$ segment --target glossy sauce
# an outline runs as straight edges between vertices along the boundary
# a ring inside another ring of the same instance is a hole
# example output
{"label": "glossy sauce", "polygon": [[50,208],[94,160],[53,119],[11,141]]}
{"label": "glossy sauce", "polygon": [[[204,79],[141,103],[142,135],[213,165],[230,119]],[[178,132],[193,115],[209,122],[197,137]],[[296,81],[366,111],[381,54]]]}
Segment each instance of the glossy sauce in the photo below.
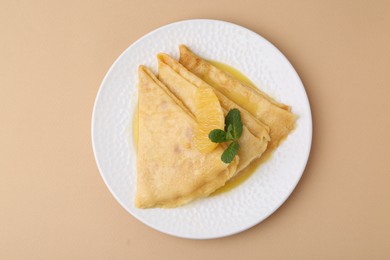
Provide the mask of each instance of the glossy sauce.
{"label": "glossy sauce", "polygon": [[[210,196],[214,196],[231,190],[243,183],[250,177],[261,164],[265,162],[270,158],[269,153],[265,153],[268,155],[264,155],[260,158],[254,161],[246,168],[237,175],[230,180],[222,187],[213,192]],[[209,61],[210,63],[222,70],[228,73],[234,77],[252,88],[257,89],[257,87],[243,74],[239,71],[232,67],[223,63],[215,61]],[[134,115],[133,122],[133,138],[136,150],[137,150],[138,140],[139,127],[138,122],[138,104]],[[246,102],[243,99],[242,102]]]}
{"label": "glossy sauce", "polygon": [[216,67],[228,73],[233,76],[233,77],[255,89],[257,89],[257,87],[252,83],[250,79],[246,77],[246,76],[236,69],[232,67],[231,66],[220,62],[209,60],[207,61],[212,64]]}
{"label": "glossy sauce", "polygon": [[236,176],[231,179],[222,187],[213,192],[210,196],[218,195],[219,194],[230,191],[231,190],[243,183],[248,179],[251,177],[251,176],[261,164],[265,163],[270,157],[270,153],[266,153],[268,154],[263,155],[259,158],[251,162],[250,165],[240,172]]}

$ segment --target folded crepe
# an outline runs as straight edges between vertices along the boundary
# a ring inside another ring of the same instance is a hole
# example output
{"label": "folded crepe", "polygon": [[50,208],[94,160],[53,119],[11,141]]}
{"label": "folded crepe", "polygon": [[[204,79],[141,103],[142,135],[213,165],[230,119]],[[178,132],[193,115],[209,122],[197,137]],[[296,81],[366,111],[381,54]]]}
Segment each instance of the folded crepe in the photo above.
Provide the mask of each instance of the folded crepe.
{"label": "folded crepe", "polygon": [[295,126],[296,116],[288,110],[290,110],[289,106],[277,102],[263,92],[255,89],[241,82],[230,75],[214,66],[210,63],[199,57],[193,53],[185,46],[181,44],[180,49],[180,63],[190,71],[219,91],[233,102],[239,105],[246,110],[260,121],[269,126],[271,141],[269,142],[267,152],[272,152],[289,133]]}
{"label": "folded crepe", "polygon": [[239,159],[237,155],[229,165],[222,162],[220,158],[225,147],[219,146],[213,151],[207,154],[200,153],[193,145],[193,133],[197,127],[197,123],[180,100],[170,93],[166,87],[159,81],[151,71],[143,66],[139,66],[139,95],[138,99],[139,129],[137,159],[137,188],[135,202],[136,206],[141,208],[158,207],[175,207],[189,202],[194,199],[207,196],[223,185],[234,175]]}
{"label": "folded crepe", "polygon": [[[168,55],[164,54],[158,54],[158,61],[159,69],[158,76],[159,80],[179,99],[194,116],[197,114],[197,109],[195,99],[197,88],[204,86],[212,88],[208,84],[204,82],[195,75],[190,72],[174,59]],[[262,127],[262,125],[257,123],[255,119],[250,115],[245,114],[245,110],[241,109],[239,110],[244,111],[242,120],[244,125],[242,136],[238,141],[240,145],[241,149],[238,150],[238,155],[240,159],[237,168],[237,173],[245,168],[254,160],[260,157],[266,149],[269,139],[267,129]],[[238,106],[234,106],[234,103],[230,101],[220,93],[216,96],[220,99],[223,98],[225,102],[221,102],[225,116],[231,108],[238,108]],[[247,126],[251,126],[252,131],[258,135],[254,135]]]}

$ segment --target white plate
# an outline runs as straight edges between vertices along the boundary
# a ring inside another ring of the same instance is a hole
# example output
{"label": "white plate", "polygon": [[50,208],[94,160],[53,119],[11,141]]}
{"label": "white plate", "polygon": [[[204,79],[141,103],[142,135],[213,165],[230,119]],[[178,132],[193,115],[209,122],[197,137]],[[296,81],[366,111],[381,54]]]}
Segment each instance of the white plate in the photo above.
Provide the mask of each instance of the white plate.
{"label": "white plate", "polygon": [[[187,20],[164,26],[146,35],[127,48],[114,63],[103,80],[96,98],[92,119],[92,140],[94,153],[101,175],[110,191],[121,205],[137,219],[153,228],[165,233],[180,237],[198,239],[216,238],[231,235],[245,230],[257,224],[273,213],[289,196],[299,181],[306,165],[310,151],[312,135],[312,124],[310,108],[307,96],[301,81],[294,69],[282,53],[266,40],[257,34],[238,25],[216,20]],[[156,54],[163,51],[178,59],[178,45],[182,43],[187,45],[196,53],[203,57],[229,64],[245,74],[260,88],[278,100],[292,106],[292,111],[299,116],[296,129],[276,151],[271,160],[264,164],[245,182],[231,191],[210,198],[200,199],[189,204],[175,209],[136,209],[133,202],[136,188],[136,157],[132,137],[132,121],[137,101],[137,67],[142,63],[157,72]]]}

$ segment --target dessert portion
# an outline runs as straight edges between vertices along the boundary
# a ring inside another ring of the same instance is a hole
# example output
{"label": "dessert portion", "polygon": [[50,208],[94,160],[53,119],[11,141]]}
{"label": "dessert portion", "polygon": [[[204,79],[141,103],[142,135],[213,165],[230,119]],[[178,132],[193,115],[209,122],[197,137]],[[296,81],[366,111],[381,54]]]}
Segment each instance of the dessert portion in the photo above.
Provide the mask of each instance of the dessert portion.
{"label": "dessert portion", "polygon": [[180,49],[180,62],[166,54],[158,54],[158,78],[145,66],[139,66],[138,105],[137,180],[137,188],[135,205],[140,208],[164,207],[168,208],[183,205],[195,199],[208,196],[251,165],[257,159],[273,152],[294,128],[296,116],[290,111],[290,107],[276,101],[263,92],[248,85],[191,52],[186,46],[182,45]]}

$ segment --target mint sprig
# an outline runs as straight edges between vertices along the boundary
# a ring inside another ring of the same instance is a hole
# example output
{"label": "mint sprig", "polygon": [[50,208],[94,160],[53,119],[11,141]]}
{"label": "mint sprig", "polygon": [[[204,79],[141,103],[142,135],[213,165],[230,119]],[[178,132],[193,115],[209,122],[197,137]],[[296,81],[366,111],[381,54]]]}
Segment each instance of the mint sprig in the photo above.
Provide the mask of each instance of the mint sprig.
{"label": "mint sprig", "polygon": [[237,109],[231,109],[228,113],[225,118],[225,131],[220,129],[216,129],[212,130],[209,134],[209,138],[211,141],[216,143],[231,142],[221,156],[221,160],[225,163],[229,163],[233,160],[239,149],[238,139],[242,136],[243,126],[241,120],[240,111]]}

